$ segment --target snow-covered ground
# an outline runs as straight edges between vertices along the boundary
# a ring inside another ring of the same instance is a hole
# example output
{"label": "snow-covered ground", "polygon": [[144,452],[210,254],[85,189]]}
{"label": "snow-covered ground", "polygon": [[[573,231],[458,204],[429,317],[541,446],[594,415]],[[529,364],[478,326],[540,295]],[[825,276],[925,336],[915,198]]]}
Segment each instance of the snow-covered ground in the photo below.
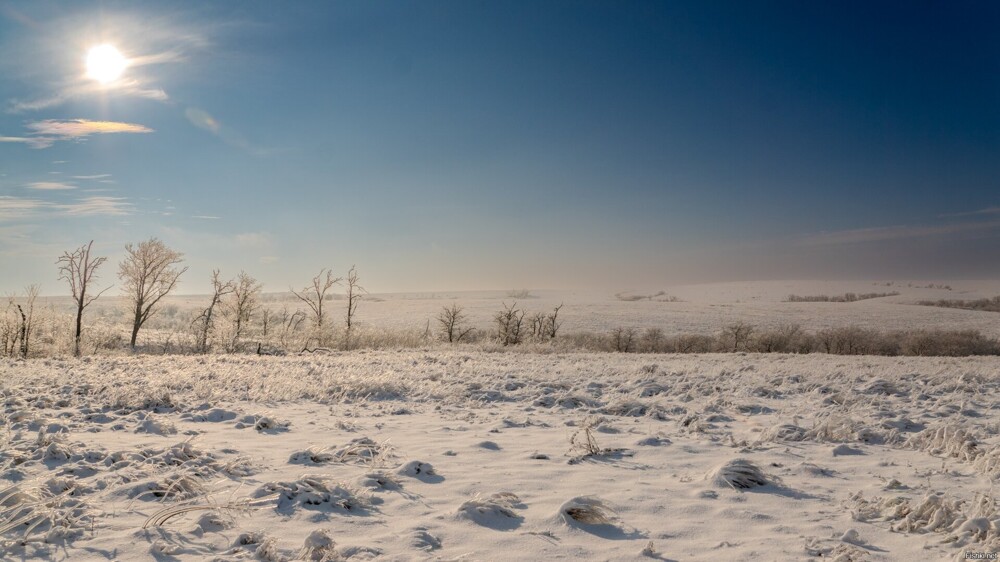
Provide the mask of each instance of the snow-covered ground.
{"label": "snow-covered ground", "polygon": [[323,356],[98,357],[80,360],[44,359],[0,363],[3,445],[0,461],[0,558],[15,560],[282,560],[286,559],[485,560],[948,560],[1000,549],[993,484],[1000,473],[1000,358],[916,358],[762,355],[670,355],[489,353],[433,347],[428,350],[357,352]]}

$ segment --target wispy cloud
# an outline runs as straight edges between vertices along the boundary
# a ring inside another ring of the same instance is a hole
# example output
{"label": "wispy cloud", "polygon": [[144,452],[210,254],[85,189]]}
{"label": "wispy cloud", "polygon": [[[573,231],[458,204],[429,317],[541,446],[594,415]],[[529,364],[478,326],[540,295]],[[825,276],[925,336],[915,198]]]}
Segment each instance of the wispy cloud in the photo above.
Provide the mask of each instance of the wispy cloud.
{"label": "wispy cloud", "polygon": [[994,206],[973,211],[957,213],[953,213],[940,215],[941,218],[954,217],[986,216],[991,215],[1000,215],[1000,206]]}
{"label": "wispy cloud", "polygon": [[72,216],[83,216],[106,215],[118,216],[130,214],[134,207],[124,198],[118,197],[96,196],[84,198],[74,203],[60,205],[56,205],[55,208]]}
{"label": "wispy cloud", "polygon": [[0,221],[13,221],[37,218],[44,215],[91,216],[121,216],[130,214],[134,211],[134,207],[126,198],[101,196],[90,196],[66,203],[59,203],[33,198],[25,198],[9,196],[0,196]]}
{"label": "wispy cloud", "polygon": [[218,220],[222,217],[217,216],[207,215],[196,215],[191,217],[195,219],[208,220]]}
{"label": "wispy cloud", "polygon": [[256,146],[248,141],[241,135],[229,127],[223,124],[209,113],[201,109],[192,107],[185,110],[185,117],[195,126],[209,132],[231,146],[244,150],[257,156],[265,156],[273,153],[275,150]]}
{"label": "wispy cloud", "polygon": [[43,181],[39,182],[33,182],[25,185],[25,188],[39,190],[69,190],[76,189],[75,185],[63,182],[54,182]]}
{"label": "wispy cloud", "polygon": [[97,174],[93,175],[78,175],[70,176],[74,179],[85,180],[97,180],[111,177],[111,174]]}
{"label": "wispy cloud", "polygon": [[250,232],[246,233],[241,233],[236,235],[235,239],[238,245],[252,247],[268,247],[272,245],[271,235],[266,232]]}
{"label": "wispy cloud", "polygon": [[30,123],[26,127],[36,135],[56,138],[58,140],[65,140],[81,138],[96,134],[129,133],[150,133],[154,130],[140,124],[110,121],[95,121],[84,119],[75,119],[65,120],[49,119]]}
{"label": "wispy cloud", "polygon": [[96,121],[84,119],[71,119],[65,120],[49,119],[29,123],[25,126],[29,132],[29,136],[23,137],[10,137],[0,136],[0,142],[16,142],[26,144],[33,148],[47,148],[60,141],[68,141],[81,140],[93,135],[101,134],[138,133],[151,133],[155,130],[140,124],[110,121]]}
{"label": "wispy cloud", "polygon": [[46,207],[47,203],[40,200],[28,198],[21,198],[9,196],[0,196],[0,220],[7,220],[24,218]]}
{"label": "wispy cloud", "polygon": [[813,246],[843,244],[853,244],[871,242],[951,235],[963,233],[986,232],[1000,229],[1000,220],[936,225],[923,225],[911,226],[903,225],[825,232],[805,236],[799,240],[800,245]]}

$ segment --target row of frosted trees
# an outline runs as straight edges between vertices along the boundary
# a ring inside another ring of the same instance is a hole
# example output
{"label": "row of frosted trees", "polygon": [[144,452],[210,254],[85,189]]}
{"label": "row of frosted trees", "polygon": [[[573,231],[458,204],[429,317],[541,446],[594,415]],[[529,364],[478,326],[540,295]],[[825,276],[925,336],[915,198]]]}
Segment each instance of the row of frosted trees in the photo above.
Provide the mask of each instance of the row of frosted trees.
{"label": "row of frosted trees", "polygon": [[[140,331],[147,322],[161,310],[162,300],[174,290],[187,267],[182,267],[183,254],[170,248],[158,239],[153,238],[136,244],[126,244],[124,259],[117,265],[121,294],[126,300],[131,328],[129,347],[135,350]],[[208,304],[194,319],[191,326],[196,350],[203,353],[209,352],[213,341],[218,341],[220,318],[225,317],[229,326],[222,343],[228,352],[239,349],[250,328],[251,318],[259,315],[266,333],[270,317],[265,309],[261,315],[261,283],[242,270],[235,279],[225,280],[216,269],[211,276],[212,294]],[[112,287],[99,283],[97,274],[108,258],[92,254],[92,241],[74,250],[65,252],[57,261],[60,279],[68,284],[74,305],[73,354],[80,357],[85,310]],[[301,291],[291,290],[294,295],[308,306],[315,330],[313,338],[305,342],[306,349],[312,343],[318,346],[326,345],[325,329],[329,322],[328,302],[332,296],[328,293],[334,286],[345,285],[347,305],[345,341],[349,342],[359,299],[365,291],[360,284],[356,268],[352,267],[346,277],[336,277],[328,270],[323,270]],[[37,325],[36,302],[39,286],[33,285],[27,288],[23,299],[9,298],[7,308],[0,317],[0,342],[2,355],[28,357]],[[297,312],[281,322],[301,324],[308,317],[306,313]]]}

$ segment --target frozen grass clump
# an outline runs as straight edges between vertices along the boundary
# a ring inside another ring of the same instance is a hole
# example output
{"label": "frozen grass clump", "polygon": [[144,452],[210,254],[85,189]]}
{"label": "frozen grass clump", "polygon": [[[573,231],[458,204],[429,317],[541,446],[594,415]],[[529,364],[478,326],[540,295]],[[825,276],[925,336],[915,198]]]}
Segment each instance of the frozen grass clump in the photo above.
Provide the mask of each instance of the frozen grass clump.
{"label": "frozen grass clump", "polygon": [[256,431],[266,433],[275,433],[287,431],[291,423],[286,420],[280,420],[270,416],[263,415],[261,416],[246,416],[235,426],[241,429],[248,426],[253,427]]}
{"label": "frozen grass clump", "polygon": [[806,437],[806,430],[794,424],[785,423],[772,426],[763,432],[761,436],[761,441],[770,442],[796,442],[803,441]]}
{"label": "frozen grass clump", "polygon": [[169,421],[153,415],[148,415],[135,429],[135,433],[144,433],[160,435],[173,435],[177,433],[176,426]]}
{"label": "frozen grass clump", "polygon": [[262,498],[276,494],[276,509],[281,512],[290,512],[300,508],[318,509],[360,514],[366,513],[371,507],[370,497],[343,483],[339,483],[318,475],[314,476],[306,475],[298,480],[290,482],[270,482],[261,486],[252,494],[252,498]]}
{"label": "frozen grass clump", "polygon": [[712,481],[716,486],[727,487],[742,491],[773,484],[760,468],[747,459],[738,458],[729,461],[718,467],[709,473],[706,478]]}
{"label": "frozen grass clump", "polygon": [[31,537],[41,535],[52,538],[54,542],[64,543],[80,536],[94,524],[95,518],[100,514],[84,499],[94,491],[70,479],[55,477],[40,483],[36,481],[11,485],[0,491],[0,537],[15,536],[22,544]]}
{"label": "frozen grass clump", "polygon": [[326,530],[315,530],[307,536],[298,554],[297,559],[309,561],[330,562],[341,558],[339,554],[336,550],[336,544],[334,540]]}
{"label": "frozen grass clump", "polygon": [[457,511],[457,518],[469,520],[483,526],[499,530],[508,530],[519,527],[524,518],[513,510],[524,507],[518,496],[510,492],[499,492],[486,497],[477,496],[461,504]]}
{"label": "frozen grass clump", "polygon": [[979,447],[978,441],[971,431],[957,425],[951,424],[937,427],[929,428],[909,438],[906,443],[907,447],[928,452],[933,455],[955,458],[964,461],[971,462],[977,459],[984,453]]}
{"label": "frozen grass clump", "polygon": [[589,496],[572,498],[560,507],[558,517],[567,524],[573,526],[616,525],[618,520],[616,513],[603,501],[598,498]]}
{"label": "frozen grass clump", "polygon": [[402,465],[397,471],[397,474],[417,479],[429,483],[443,482],[444,478],[438,474],[430,463],[417,460],[411,460]]}
{"label": "frozen grass clump", "polygon": [[812,428],[805,432],[805,439],[820,442],[842,443],[857,442],[872,444],[895,444],[900,442],[902,438],[896,428],[885,431],[875,429],[863,423],[844,416],[831,416],[818,423]]}
{"label": "frozen grass clump", "polygon": [[331,462],[335,457],[334,453],[330,449],[317,446],[312,446],[303,451],[298,451],[291,454],[288,461],[291,464],[321,464]]}

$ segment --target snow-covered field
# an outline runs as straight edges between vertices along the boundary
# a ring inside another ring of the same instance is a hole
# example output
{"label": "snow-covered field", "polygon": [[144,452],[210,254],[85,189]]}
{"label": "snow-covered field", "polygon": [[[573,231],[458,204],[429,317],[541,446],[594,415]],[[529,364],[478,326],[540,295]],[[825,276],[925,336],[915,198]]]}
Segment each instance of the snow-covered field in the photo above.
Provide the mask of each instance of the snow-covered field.
{"label": "snow-covered field", "polygon": [[671,355],[488,353],[436,348],[426,350],[358,352],[320,356],[103,357],[78,360],[44,359],[0,363],[3,445],[0,461],[0,555],[3,559],[138,560],[367,560],[603,560],[958,560],[967,552],[1000,551],[1000,520],[992,485],[1000,473],[1000,358],[913,358],[763,355]]}

